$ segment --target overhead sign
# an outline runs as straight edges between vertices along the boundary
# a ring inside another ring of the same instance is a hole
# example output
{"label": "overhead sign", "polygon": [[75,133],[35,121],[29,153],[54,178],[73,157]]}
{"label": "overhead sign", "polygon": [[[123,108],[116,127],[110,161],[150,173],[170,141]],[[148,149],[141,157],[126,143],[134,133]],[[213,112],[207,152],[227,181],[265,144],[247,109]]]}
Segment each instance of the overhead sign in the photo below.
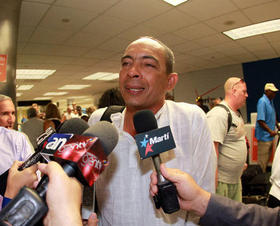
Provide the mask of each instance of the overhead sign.
{"label": "overhead sign", "polygon": [[6,82],[6,73],[7,59],[7,55],[0,55],[0,82]]}

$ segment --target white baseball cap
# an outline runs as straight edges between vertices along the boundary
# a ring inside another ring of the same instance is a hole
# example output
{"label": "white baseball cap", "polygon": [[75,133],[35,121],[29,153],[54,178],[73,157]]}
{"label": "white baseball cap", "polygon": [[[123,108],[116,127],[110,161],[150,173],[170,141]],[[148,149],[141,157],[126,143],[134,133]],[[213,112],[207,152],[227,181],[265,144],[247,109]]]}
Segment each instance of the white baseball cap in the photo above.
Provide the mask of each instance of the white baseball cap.
{"label": "white baseball cap", "polygon": [[280,90],[278,89],[277,89],[273,83],[266,83],[264,90],[270,90],[275,92]]}

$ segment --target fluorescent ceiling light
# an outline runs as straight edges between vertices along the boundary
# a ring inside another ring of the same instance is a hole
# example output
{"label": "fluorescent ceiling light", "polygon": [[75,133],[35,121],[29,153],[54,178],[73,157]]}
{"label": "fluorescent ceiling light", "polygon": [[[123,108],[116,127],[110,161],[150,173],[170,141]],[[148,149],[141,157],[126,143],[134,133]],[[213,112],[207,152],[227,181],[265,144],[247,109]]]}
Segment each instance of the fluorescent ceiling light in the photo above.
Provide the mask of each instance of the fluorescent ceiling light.
{"label": "fluorescent ceiling light", "polygon": [[118,78],[119,76],[119,74],[118,73],[102,72],[98,72],[96,73],[95,73],[86,77],[83,78],[83,80],[113,80]]}
{"label": "fluorescent ceiling light", "polygon": [[17,91],[16,96],[17,97],[23,96],[21,95],[24,93],[18,93]]}
{"label": "fluorescent ceiling light", "polygon": [[174,6],[176,6],[184,2],[187,2],[189,0],[162,0]]}
{"label": "fluorescent ceiling light", "polygon": [[69,98],[76,99],[82,99],[89,98],[89,96],[71,96],[67,98],[71,99]]}
{"label": "fluorescent ceiling light", "polygon": [[17,88],[17,90],[29,90],[35,85],[19,85]]}
{"label": "fluorescent ceiling light", "polygon": [[65,85],[57,89],[64,90],[78,90],[89,87],[92,85]]}
{"label": "fluorescent ceiling light", "polygon": [[48,76],[52,74],[57,70],[48,70],[30,69],[17,69],[16,72],[16,79],[44,79],[48,77]]}
{"label": "fluorescent ceiling light", "polygon": [[226,35],[234,40],[252,36],[271,32],[278,31],[280,30],[280,19],[276,19],[278,20],[274,20],[260,23],[247,26],[231,30],[223,32]]}
{"label": "fluorescent ceiling light", "polygon": [[69,92],[48,92],[42,95],[46,96],[58,96],[67,94]]}
{"label": "fluorescent ceiling light", "polygon": [[53,98],[51,97],[38,97],[34,98],[34,100],[51,100]]}

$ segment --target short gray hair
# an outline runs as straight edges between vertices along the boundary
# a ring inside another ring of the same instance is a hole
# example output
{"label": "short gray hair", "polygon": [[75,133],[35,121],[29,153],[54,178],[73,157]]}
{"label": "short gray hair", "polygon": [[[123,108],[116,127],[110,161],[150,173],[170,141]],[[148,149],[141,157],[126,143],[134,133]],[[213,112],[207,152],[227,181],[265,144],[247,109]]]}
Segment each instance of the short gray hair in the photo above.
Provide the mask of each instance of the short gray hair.
{"label": "short gray hair", "polygon": [[12,100],[11,97],[1,94],[0,95],[0,102],[4,101],[5,100]]}

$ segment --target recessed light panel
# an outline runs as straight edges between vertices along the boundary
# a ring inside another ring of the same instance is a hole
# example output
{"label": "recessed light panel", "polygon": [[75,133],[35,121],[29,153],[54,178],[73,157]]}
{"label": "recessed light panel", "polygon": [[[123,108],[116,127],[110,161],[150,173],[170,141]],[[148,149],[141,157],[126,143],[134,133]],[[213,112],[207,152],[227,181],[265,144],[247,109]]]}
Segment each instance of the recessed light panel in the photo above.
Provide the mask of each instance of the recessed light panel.
{"label": "recessed light panel", "polygon": [[46,96],[58,96],[67,94],[69,92],[48,92],[42,95]]}
{"label": "recessed light panel", "polygon": [[17,90],[29,90],[35,85],[19,85],[17,88]]}
{"label": "recessed light panel", "polygon": [[176,6],[184,2],[187,2],[189,0],[162,0],[174,6]]}
{"label": "recessed light panel", "polygon": [[119,76],[119,74],[118,73],[102,72],[98,72],[96,73],[95,73],[86,77],[83,78],[83,80],[113,80],[118,78]]}
{"label": "recessed light panel", "polygon": [[226,35],[234,40],[248,37],[262,34],[271,32],[278,31],[280,30],[280,19],[276,19],[278,20],[274,20],[260,23],[247,26],[223,32]]}
{"label": "recessed light panel", "polygon": [[89,87],[92,85],[65,85],[57,89],[64,90],[78,90]]}
{"label": "recessed light panel", "polygon": [[52,74],[57,70],[49,70],[31,69],[17,69],[16,72],[16,79],[44,79],[48,77],[48,76]]}
{"label": "recessed light panel", "polygon": [[53,98],[51,97],[38,97],[34,98],[34,100],[51,100]]}

